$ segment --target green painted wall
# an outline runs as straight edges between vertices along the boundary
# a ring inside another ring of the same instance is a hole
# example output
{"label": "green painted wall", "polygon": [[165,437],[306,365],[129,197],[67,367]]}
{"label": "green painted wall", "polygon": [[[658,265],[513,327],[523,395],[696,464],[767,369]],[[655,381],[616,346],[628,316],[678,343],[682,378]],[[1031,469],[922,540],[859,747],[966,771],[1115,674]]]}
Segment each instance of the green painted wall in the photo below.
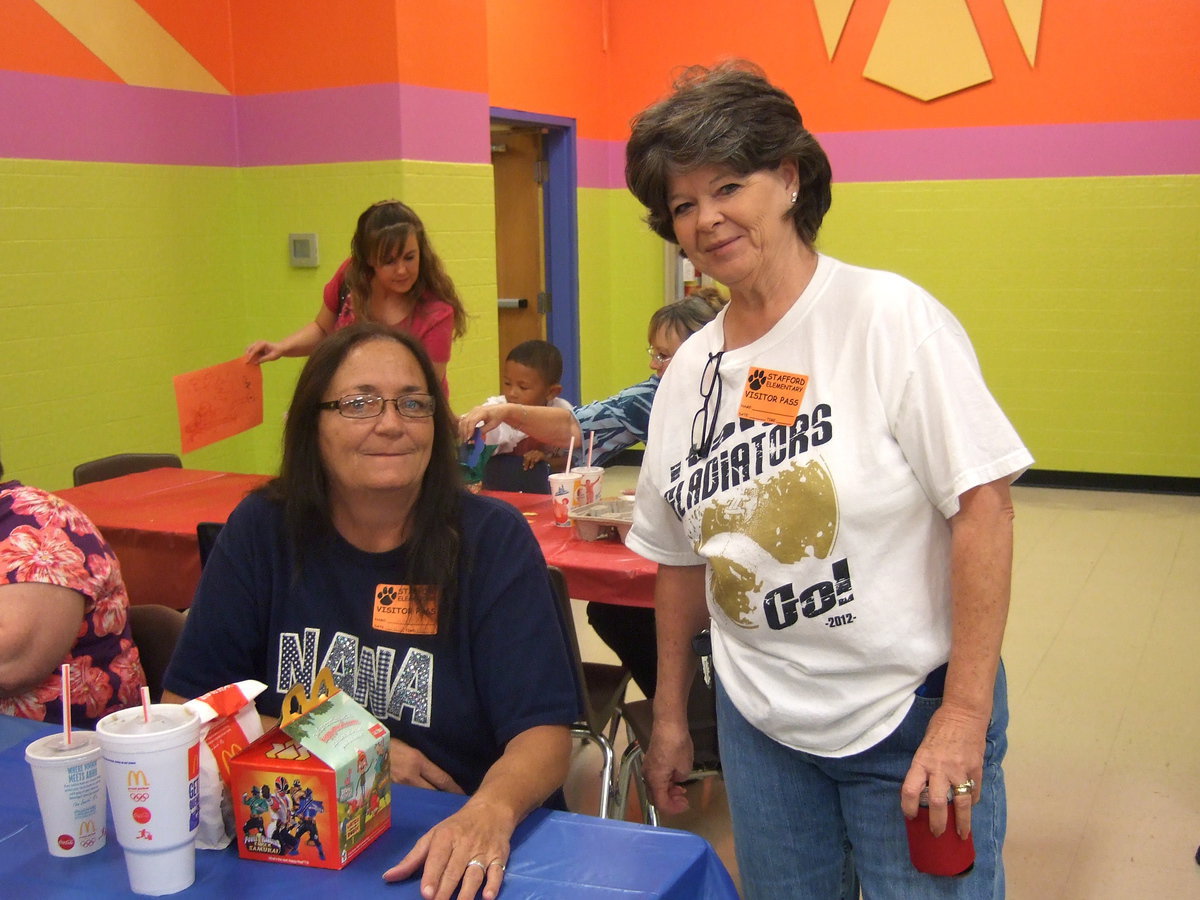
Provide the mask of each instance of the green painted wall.
{"label": "green painted wall", "polygon": [[646,349],[648,319],[664,301],[663,242],[642,223],[643,207],[625,190],[582,189],[578,192],[580,280],[580,353],[582,401],[586,402],[605,397],[650,375]]}
{"label": "green painted wall", "polygon": [[[0,380],[0,425],[0,456],[9,475],[52,490],[70,485],[74,464],[121,451],[180,451],[172,375],[238,358],[253,339],[285,336],[316,315],[323,285],[346,256],[357,215],[375,200],[400,196],[418,209],[473,318],[467,337],[456,344],[448,374],[453,401],[487,397],[496,391],[494,204],[490,166],[401,161],[332,165],[233,169],[0,160],[0,185],[11,198],[0,221],[0,325],[4,333]],[[283,417],[302,360],[288,359],[264,367],[264,425],[185,456],[187,467],[268,473],[277,470]],[[288,233],[317,232],[322,264],[317,269],[293,269],[287,262]]]}
{"label": "green painted wall", "polygon": [[1037,468],[1087,472],[1200,477],[1200,373],[1196,350],[1200,336],[1200,177],[1173,176],[837,185],[819,247],[847,261],[900,272],[928,289],[959,316],[972,338],[990,386],[1035,455]]}
{"label": "green painted wall", "polygon": [[[0,450],[8,475],[49,488],[68,487],[75,463],[120,451],[178,451],[179,437],[171,375],[229,358],[216,352],[242,331],[243,299],[239,283],[238,205],[234,171],[217,168],[148,166],[0,159],[0,195],[6,197],[0,223],[0,326],[4,356],[0,364]],[[194,454],[187,462],[194,467],[237,468],[250,444],[244,435]]]}

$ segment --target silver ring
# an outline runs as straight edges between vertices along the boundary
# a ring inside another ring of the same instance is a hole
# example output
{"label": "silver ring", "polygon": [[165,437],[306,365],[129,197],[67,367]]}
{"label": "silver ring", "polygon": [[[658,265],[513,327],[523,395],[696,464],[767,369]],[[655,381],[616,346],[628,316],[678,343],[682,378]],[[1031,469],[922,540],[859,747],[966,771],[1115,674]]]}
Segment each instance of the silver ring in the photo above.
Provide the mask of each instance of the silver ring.
{"label": "silver ring", "polygon": [[974,779],[969,779],[965,782],[952,787],[953,794],[956,796],[967,794],[972,792],[975,788],[976,784]]}
{"label": "silver ring", "polygon": [[506,866],[501,860],[497,858],[489,863],[488,868],[495,866],[499,866],[502,872],[506,872]]}
{"label": "silver ring", "polygon": [[478,867],[486,873],[488,867],[481,861],[477,859],[472,859],[467,863],[467,867],[474,866]]}

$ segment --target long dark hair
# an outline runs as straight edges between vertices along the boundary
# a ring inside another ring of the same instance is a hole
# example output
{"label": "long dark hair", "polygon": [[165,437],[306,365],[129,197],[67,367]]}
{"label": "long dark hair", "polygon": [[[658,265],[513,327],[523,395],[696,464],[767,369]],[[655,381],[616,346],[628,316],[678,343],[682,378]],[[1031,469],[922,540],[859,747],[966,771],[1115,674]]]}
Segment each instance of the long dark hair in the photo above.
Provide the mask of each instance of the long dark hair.
{"label": "long dark hair", "polygon": [[358,323],[338,331],[321,342],[308,359],[298,379],[287,416],[283,440],[283,457],[279,475],[260,490],[267,498],[282,505],[285,532],[299,571],[309,548],[333,532],[328,480],[319,445],[319,416],[338,414],[321,410],[318,406],[349,352],[358,345],[373,340],[393,341],[406,347],[416,358],[435,403],[433,443],[429,462],[413,509],[406,547],[407,569],[400,583],[435,586],[441,593],[440,611],[449,613],[457,592],[460,555],[462,551],[459,523],[463,486],[457,459],[457,428],[428,355],[417,339],[375,323]]}
{"label": "long dark hair", "polygon": [[376,202],[360,215],[351,243],[351,262],[345,274],[345,284],[349,292],[353,310],[358,321],[370,321],[369,301],[375,266],[402,253],[410,235],[416,235],[419,255],[419,273],[412,289],[419,303],[427,292],[450,304],[454,311],[454,335],[461,338],[467,330],[468,316],[454,285],[428,238],[423,222],[410,207],[395,199]]}

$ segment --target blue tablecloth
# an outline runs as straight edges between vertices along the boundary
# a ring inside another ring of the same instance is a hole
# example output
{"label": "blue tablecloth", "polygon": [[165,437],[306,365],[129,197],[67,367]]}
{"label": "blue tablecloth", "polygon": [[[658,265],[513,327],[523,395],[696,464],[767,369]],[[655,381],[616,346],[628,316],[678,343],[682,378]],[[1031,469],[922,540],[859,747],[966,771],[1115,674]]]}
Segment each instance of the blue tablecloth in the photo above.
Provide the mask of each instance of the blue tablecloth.
{"label": "blue tablecloth", "polygon": [[[516,831],[500,900],[633,900],[646,897],[673,900],[737,900],[737,893],[722,863],[706,840],[687,832],[600,819],[588,816],[539,810],[530,815]],[[462,803],[462,797],[394,785],[391,828],[341,871],[321,870],[239,859],[233,846],[223,851],[197,851],[195,884],[177,896],[297,900],[301,897],[336,897],[378,892],[392,900],[418,900],[419,877],[394,886],[382,883],[381,873],[400,859],[422,833]],[[0,896],[85,899],[138,896],[130,892],[122,854],[110,822],[107,847],[88,856],[70,859],[51,857],[46,848],[30,771],[23,752],[28,742],[55,729],[51,726],[0,715]]]}

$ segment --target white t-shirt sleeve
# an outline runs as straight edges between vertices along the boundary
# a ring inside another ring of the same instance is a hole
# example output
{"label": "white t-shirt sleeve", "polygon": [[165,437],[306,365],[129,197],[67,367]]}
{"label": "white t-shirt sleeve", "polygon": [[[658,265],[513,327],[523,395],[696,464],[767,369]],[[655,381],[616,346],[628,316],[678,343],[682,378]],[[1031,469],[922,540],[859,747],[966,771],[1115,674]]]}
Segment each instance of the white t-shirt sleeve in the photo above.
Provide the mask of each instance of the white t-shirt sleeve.
{"label": "white t-shirt sleeve", "polygon": [[1032,458],[987,387],[969,339],[961,327],[947,311],[943,325],[934,329],[913,351],[912,364],[893,413],[892,430],[913,471],[933,505],[947,518],[958,512],[958,497],[969,489],[1006,476],[1013,480],[1032,463]]}

